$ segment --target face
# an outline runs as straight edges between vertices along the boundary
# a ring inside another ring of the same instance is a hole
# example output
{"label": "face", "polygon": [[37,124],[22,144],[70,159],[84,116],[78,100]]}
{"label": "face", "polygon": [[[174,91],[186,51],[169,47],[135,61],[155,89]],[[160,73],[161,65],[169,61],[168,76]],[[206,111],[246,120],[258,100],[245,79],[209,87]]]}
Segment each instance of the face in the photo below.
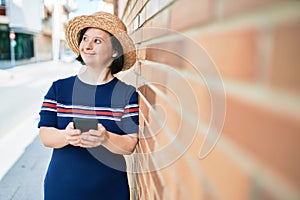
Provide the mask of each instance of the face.
{"label": "face", "polygon": [[80,54],[83,60],[86,64],[88,66],[105,67],[109,67],[117,53],[113,50],[110,38],[110,34],[100,29],[94,28],[89,28],[85,33],[83,36],[79,46]]}

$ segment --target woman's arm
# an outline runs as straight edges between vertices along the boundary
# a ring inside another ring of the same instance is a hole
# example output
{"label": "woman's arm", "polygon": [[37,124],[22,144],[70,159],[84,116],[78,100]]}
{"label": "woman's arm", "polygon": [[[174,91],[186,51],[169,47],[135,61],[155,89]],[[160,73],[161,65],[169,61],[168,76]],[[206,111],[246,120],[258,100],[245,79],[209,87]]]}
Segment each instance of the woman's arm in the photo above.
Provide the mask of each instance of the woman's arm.
{"label": "woman's arm", "polygon": [[136,146],[138,139],[137,140],[137,135],[136,133],[125,135],[120,135],[109,132],[107,132],[107,138],[103,143],[102,145],[112,152],[117,154],[121,154],[126,155],[131,154],[134,150]]}
{"label": "woman's arm", "polygon": [[60,130],[56,128],[52,127],[40,127],[40,129],[39,134],[42,142],[46,147],[57,148],[61,148],[69,144],[76,146],[79,146],[80,144],[80,139],[79,137],[80,131],[73,128],[73,122],[69,123],[65,130]]}

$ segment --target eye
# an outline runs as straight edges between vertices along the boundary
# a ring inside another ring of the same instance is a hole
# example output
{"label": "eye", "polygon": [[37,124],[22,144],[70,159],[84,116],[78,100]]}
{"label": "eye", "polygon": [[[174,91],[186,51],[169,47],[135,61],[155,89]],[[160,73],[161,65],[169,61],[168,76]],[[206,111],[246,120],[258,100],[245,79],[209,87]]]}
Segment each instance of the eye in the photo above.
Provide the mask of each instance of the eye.
{"label": "eye", "polygon": [[95,39],[94,42],[97,44],[99,44],[103,42],[99,39]]}
{"label": "eye", "polygon": [[82,41],[87,41],[88,40],[86,36],[83,36]]}

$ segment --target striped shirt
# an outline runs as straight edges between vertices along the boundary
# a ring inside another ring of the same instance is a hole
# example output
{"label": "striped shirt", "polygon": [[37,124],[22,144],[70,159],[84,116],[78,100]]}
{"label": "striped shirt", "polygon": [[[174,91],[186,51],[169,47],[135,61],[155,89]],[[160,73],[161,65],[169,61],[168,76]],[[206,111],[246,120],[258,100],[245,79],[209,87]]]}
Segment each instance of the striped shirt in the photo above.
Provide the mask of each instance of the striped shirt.
{"label": "striped shirt", "polygon": [[[44,126],[49,126],[61,129],[64,129],[67,125],[74,117],[87,118],[95,118],[104,125],[108,123],[107,130],[114,132],[114,130],[120,134],[137,133],[138,127],[138,114],[139,110],[137,94],[134,87],[126,84],[116,78],[105,84],[96,86],[87,84],[81,81],[75,76],[54,82],[45,97],[42,106],[40,113],[40,118],[39,127]],[[116,127],[126,127],[126,122],[130,124],[126,129],[120,130]],[[115,127],[109,127],[114,124],[110,121],[117,123]]]}

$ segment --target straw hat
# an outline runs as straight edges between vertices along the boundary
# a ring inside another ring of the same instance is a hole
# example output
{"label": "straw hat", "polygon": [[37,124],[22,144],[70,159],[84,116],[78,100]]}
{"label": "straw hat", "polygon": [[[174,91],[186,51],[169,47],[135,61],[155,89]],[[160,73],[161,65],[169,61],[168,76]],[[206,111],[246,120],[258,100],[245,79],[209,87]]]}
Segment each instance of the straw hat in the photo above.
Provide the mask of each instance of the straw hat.
{"label": "straw hat", "polygon": [[135,64],[136,60],[136,51],[135,46],[132,40],[127,33],[127,29],[123,22],[116,16],[109,13],[103,12],[97,12],[91,15],[84,15],[76,17],[70,20],[67,25],[65,33],[67,42],[71,49],[78,55],[80,54],[78,41],[79,39],[79,34],[82,29],[89,27],[94,28],[98,28],[106,31],[115,36],[119,41],[122,46],[124,55],[124,65],[122,70],[127,70]]}

